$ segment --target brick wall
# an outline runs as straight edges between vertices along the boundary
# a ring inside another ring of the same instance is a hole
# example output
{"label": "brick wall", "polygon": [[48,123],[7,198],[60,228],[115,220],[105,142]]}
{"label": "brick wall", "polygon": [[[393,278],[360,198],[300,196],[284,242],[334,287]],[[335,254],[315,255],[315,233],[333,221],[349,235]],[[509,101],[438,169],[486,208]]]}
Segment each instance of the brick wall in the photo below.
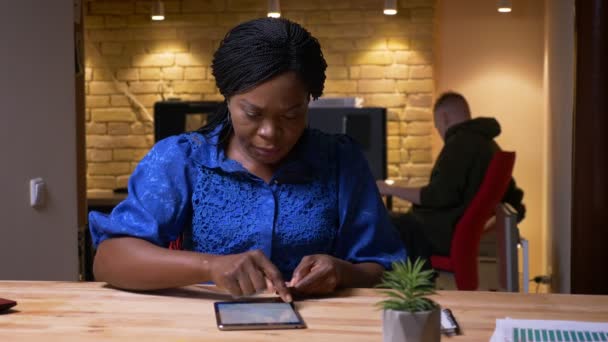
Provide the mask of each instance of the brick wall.
{"label": "brick wall", "polygon": [[[87,3],[85,24],[86,60],[87,179],[89,192],[109,192],[116,187],[125,187],[129,176],[137,163],[153,144],[152,123],[143,110],[124,94],[128,93],[152,115],[154,102],[170,97],[179,97],[185,100],[221,100],[210,71],[212,53],[227,30],[242,21],[265,16],[267,0],[197,0],[165,1],[166,21],[152,23],[148,16],[151,1],[94,0]],[[399,0],[399,13],[395,16],[382,15],[382,0],[282,0],[282,16],[303,24],[319,40],[328,63],[325,96],[361,96],[367,106],[388,107],[388,175],[403,184],[420,185],[427,181],[432,163],[431,142],[432,122],[433,70],[432,61],[434,0]],[[404,203],[396,200],[395,206],[403,209]]]}

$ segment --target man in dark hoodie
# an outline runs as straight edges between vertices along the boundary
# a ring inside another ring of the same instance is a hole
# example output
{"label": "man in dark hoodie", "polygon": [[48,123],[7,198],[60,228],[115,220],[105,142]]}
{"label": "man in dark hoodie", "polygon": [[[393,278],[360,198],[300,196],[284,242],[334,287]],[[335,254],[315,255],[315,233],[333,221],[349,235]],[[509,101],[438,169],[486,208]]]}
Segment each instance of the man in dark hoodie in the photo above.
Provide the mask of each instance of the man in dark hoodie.
{"label": "man in dark hoodie", "polygon": [[[393,222],[400,232],[409,256],[413,261],[417,257],[427,259],[432,255],[449,255],[452,235],[455,226],[477,191],[493,156],[500,148],[493,139],[500,134],[500,124],[493,118],[478,118],[472,119],[467,101],[461,94],[448,92],[441,95],[434,105],[434,116],[435,126],[445,143],[432,170],[429,184],[422,187],[401,187],[389,185],[382,181],[377,183],[381,194],[395,196],[412,202],[413,206],[411,211],[405,214],[393,214]],[[513,178],[502,201],[512,205],[518,211],[518,223],[525,215],[525,207],[522,203],[523,191],[517,187]]]}

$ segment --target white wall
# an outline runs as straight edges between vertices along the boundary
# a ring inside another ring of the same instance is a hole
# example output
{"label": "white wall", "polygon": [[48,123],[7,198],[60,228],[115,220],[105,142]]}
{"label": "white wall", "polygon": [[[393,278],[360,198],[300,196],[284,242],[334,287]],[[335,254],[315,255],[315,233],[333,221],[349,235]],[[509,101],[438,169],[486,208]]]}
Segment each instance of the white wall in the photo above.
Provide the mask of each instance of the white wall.
{"label": "white wall", "polygon": [[574,33],[574,0],[546,0],[546,82],[548,125],[549,164],[547,181],[548,185],[547,197],[548,201],[547,238],[550,248],[548,253],[552,268],[550,272],[553,276],[553,292],[570,293],[571,229],[571,201],[572,193],[571,188],[572,166],[572,138],[574,103],[575,54]]}
{"label": "white wall", "polygon": [[496,11],[496,1],[480,0],[439,1],[437,12],[437,40],[436,59],[437,71],[436,84],[437,94],[447,90],[452,90],[462,93],[469,101],[474,116],[495,116],[501,124],[503,132],[497,140],[503,149],[516,151],[517,155],[514,176],[518,184],[525,192],[524,200],[528,210],[526,219],[520,225],[523,235],[530,240],[531,264],[531,276],[546,272],[547,258],[544,190],[546,175],[545,167],[547,156],[545,150],[547,121],[544,109],[543,77],[544,59],[544,0],[513,0],[513,13],[501,14]]}
{"label": "white wall", "polygon": [[[73,1],[19,0],[3,6],[0,24],[0,41],[2,45],[0,60],[0,153],[2,160],[0,202],[0,279],[21,279],[76,280],[78,275],[77,238],[76,141],[73,23]],[[29,178],[42,177],[48,183],[47,206],[38,210],[29,207]]]}

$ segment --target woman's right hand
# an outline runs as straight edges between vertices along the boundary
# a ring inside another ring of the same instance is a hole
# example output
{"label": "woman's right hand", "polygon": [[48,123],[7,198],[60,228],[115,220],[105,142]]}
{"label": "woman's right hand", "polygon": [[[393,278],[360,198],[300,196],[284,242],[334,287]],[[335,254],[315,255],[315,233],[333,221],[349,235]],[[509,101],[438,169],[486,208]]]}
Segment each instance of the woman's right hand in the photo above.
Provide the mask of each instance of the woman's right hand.
{"label": "woman's right hand", "polygon": [[221,256],[214,256],[210,261],[210,273],[211,279],[216,285],[225,289],[234,296],[251,295],[263,290],[267,289],[267,281],[271,284],[274,289],[285,302],[291,302],[292,298],[286,286],[281,274],[274,264],[259,250],[244,252],[244,253]]}

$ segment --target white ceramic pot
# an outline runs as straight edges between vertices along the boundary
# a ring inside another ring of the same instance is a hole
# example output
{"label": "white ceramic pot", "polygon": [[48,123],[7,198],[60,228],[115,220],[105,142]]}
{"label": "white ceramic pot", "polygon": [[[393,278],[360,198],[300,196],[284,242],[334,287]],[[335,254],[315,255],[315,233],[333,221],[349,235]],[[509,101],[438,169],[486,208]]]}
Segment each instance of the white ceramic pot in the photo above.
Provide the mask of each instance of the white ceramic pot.
{"label": "white ceramic pot", "polygon": [[383,342],[439,342],[441,334],[440,329],[440,307],[431,311],[415,312],[413,313],[404,311],[386,310],[383,311]]}

